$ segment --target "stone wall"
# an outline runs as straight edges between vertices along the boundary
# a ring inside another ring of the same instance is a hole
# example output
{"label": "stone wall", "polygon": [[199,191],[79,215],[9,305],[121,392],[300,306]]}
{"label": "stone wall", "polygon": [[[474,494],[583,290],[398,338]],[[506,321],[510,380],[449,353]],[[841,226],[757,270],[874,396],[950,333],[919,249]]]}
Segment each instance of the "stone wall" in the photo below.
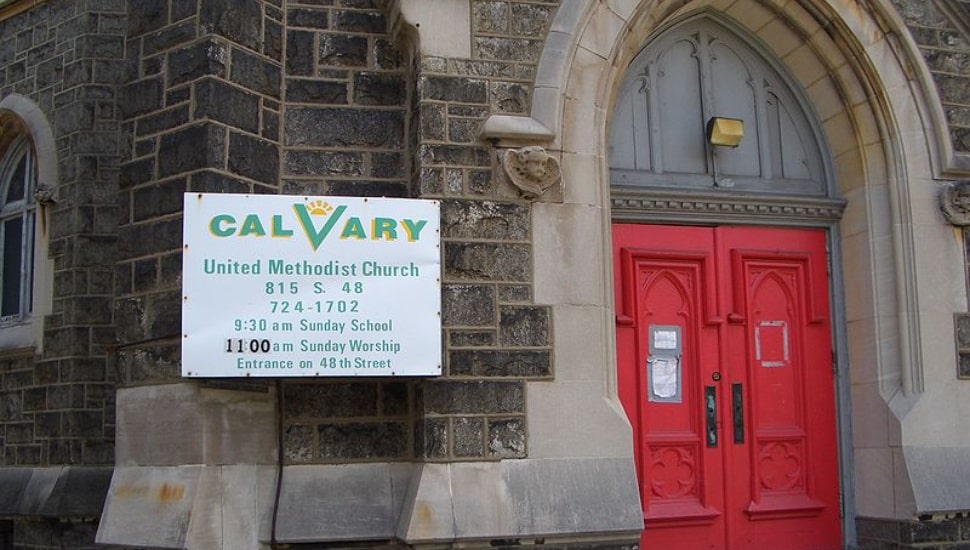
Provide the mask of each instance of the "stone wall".
{"label": "stone wall", "polygon": [[970,75],[970,41],[967,34],[967,25],[970,21],[970,4],[963,1],[892,0],[892,4],[897,8],[922,54],[932,75],[942,102],[954,150],[960,153],[970,152]]}
{"label": "stone wall", "polygon": [[56,201],[50,214],[50,256],[54,262],[53,312],[44,319],[44,354],[37,357],[29,350],[0,357],[0,462],[5,465],[113,464],[114,414],[114,374],[107,361],[115,335],[111,306],[114,293],[113,265],[117,236],[118,115],[116,109],[116,86],[123,78],[125,19],[123,0],[84,2],[52,0],[0,23],[0,98],[16,92],[39,105],[53,129],[59,164],[60,181],[41,183],[56,184]]}

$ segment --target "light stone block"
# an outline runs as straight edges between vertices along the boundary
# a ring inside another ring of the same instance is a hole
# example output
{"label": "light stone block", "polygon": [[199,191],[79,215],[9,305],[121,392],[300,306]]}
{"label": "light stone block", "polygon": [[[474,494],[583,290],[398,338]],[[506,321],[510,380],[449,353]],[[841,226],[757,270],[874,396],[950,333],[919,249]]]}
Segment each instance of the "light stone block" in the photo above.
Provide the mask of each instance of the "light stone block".
{"label": "light stone block", "polygon": [[533,218],[534,259],[535,267],[535,300],[540,304],[598,305],[606,302],[605,290],[611,286],[605,279],[607,271],[604,254],[604,246],[602,210],[596,208],[578,205],[535,204]]}
{"label": "light stone block", "polygon": [[852,150],[838,157],[833,160],[836,183],[842,198],[846,198],[847,193],[865,187],[866,181],[866,177],[864,165],[864,160],[861,156],[859,150]]}
{"label": "light stone block", "polygon": [[756,34],[771,48],[777,58],[783,59],[799,47],[802,43],[802,37],[795,33],[786,21],[778,18],[775,18],[759,29]]}
{"label": "light stone block", "polygon": [[970,509],[970,455],[964,446],[924,446],[904,445],[902,450],[907,472],[911,481],[915,512],[921,514]]}
{"label": "light stone block", "polygon": [[884,448],[889,446],[889,411],[876,383],[853,385],[850,390],[852,403],[852,433],[853,445],[854,449],[869,448]]}
{"label": "light stone block", "polygon": [[566,97],[564,101],[563,123],[561,131],[562,147],[563,152],[587,154],[597,154],[601,148],[603,128],[599,125],[600,120],[597,116],[597,111],[591,103]]}
{"label": "light stone block", "polygon": [[888,448],[876,448],[874,449],[855,449],[854,460],[856,513],[860,516],[888,518],[895,516],[894,495],[894,471],[892,450]]}
{"label": "light stone block", "polygon": [[394,537],[399,510],[393,509],[392,475],[389,466],[385,463],[320,466],[290,466],[285,469],[276,538],[283,542],[292,542],[388,539]]}
{"label": "light stone block", "polygon": [[789,70],[804,87],[808,87],[820,79],[828,75],[828,69],[822,64],[813,48],[809,44],[801,43],[782,60]]}
{"label": "light stone block", "polygon": [[580,47],[592,52],[605,60],[610,59],[612,51],[627,22],[615,12],[602,3],[597,4],[582,31],[579,42]]}
{"label": "light stone block", "polygon": [[[120,389],[117,394],[117,423],[116,460],[121,465],[170,466],[184,464],[275,464],[276,435],[275,398],[271,393],[204,389],[195,382],[183,383]],[[165,411],[165,414],[146,414],[146,411]]]}
{"label": "light stone block", "polygon": [[[573,58],[566,90],[566,98],[576,100],[585,107],[597,104],[600,97],[600,87],[609,68],[605,59],[587,49],[581,47],[577,49]],[[587,134],[596,135],[591,129],[586,128]]]}
{"label": "light stone block", "polygon": [[871,250],[868,233],[857,233],[842,239],[841,247],[845,289],[845,313],[847,321],[852,321],[872,317],[875,313],[873,305],[874,295],[872,284]]}
{"label": "light stone block", "polygon": [[104,510],[102,514],[96,539],[99,544],[109,544],[158,548],[185,548],[187,530],[191,517],[197,488],[204,466],[154,467],[149,468],[117,466],[114,472]]}
{"label": "light stone block", "polygon": [[637,541],[642,522],[635,472],[632,459],[571,458],[567,459],[530,459],[483,463],[422,464],[409,493],[413,495],[411,508],[405,510],[398,531],[399,538],[410,544],[429,544],[455,540],[479,540],[544,538],[547,544],[557,539],[620,540]]}
{"label": "light stone block", "polygon": [[633,457],[633,432],[618,399],[606,396],[605,384],[601,381],[579,382],[560,382],[554,383],[530,382],[528,388],[527,412],[530,458],[566,458],[572,456],[595,457]]}
{"label": "light stone block", "polygon": [[871,384],[879,382],[878,348],[876,342],[876,330],[874,317],[847,322],[847,333],[850,376],[851,384]]}
{"label": "light stone block", "polygon": [[467,59],[471,57],[471,8],[468,0],[399,0],[401,17],[418,30],[421,53],[427,56]]}
{"label": "light stone block", "polygon": [[606,378],[605,371],[604,358],[609,357],[614,344],[613,332],[607,324],[613,319],[611,313],[602,307],[585,306],[559,305],[553,307],[554,348],[556,370],[555,375],[556,381],[602,381]]}
{"label": "light stone block", "polygon": [[609,198],[604,197],[604,185],[601,184],[607,176],[605,172],[605,160],[598,155],[571,153],[564,153],[561,164],[564,184],[564,203],[603,207]]}
{"label": "light stone block", "polygon": [[755,33],[771,21],[775,19],[775,14],[757,2],[737,2],[726,11],[726,14],[744,26],[750,31]]}

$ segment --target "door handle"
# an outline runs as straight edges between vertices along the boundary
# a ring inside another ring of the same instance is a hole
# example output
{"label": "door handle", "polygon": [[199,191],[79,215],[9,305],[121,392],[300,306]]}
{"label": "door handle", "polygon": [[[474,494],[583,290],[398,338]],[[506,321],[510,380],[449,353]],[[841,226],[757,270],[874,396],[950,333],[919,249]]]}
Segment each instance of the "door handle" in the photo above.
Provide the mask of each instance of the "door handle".
{"label": "door handle", "polygon": [[708,447],[717,447],[718,441],[716,424],[717,424],[716,386],[705,386],[705,406],[706,428],[706,442]]}
{"label": "door handle", "polygon": [[732,386],[732,400],[733,422],[733,435],[734,443],[744,443],[744,435],[743,390],[741,383],[734,383]]}

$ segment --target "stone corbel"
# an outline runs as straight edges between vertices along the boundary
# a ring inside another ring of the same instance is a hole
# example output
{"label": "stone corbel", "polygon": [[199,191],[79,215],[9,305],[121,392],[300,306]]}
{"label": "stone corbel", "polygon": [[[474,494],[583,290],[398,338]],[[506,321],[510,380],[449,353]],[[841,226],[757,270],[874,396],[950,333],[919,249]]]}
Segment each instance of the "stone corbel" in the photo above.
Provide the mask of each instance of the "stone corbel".
{"label": "stone corbel", "polygon": [[540,146],[528,146],[505,151],[502,157],[502,165],[510,181],[519,191],[524,198],[533,199],[542,195],[550,188],[560,182],[562,177],[559,161]]}
{"label": "stone corbel", "polygon": [[964,180],[951,182],[944,185],[940,194],[940,207],[946,219],[950,224],[961,227],[970,226],[970,181]]}

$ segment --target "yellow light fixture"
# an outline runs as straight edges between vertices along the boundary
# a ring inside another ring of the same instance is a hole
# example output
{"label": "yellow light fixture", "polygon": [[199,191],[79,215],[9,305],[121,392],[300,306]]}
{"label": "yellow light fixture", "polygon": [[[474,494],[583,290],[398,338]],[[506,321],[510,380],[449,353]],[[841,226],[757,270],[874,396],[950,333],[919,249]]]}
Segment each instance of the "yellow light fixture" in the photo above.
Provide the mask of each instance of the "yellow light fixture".
{"label": "yellow light fixture", "polygon": [[708,121],[707,128],[707,137],[710,144],[714,146],[737,147],[740,143],[744,135],[743,120],[733,118],[717,117],[713,117]]}

